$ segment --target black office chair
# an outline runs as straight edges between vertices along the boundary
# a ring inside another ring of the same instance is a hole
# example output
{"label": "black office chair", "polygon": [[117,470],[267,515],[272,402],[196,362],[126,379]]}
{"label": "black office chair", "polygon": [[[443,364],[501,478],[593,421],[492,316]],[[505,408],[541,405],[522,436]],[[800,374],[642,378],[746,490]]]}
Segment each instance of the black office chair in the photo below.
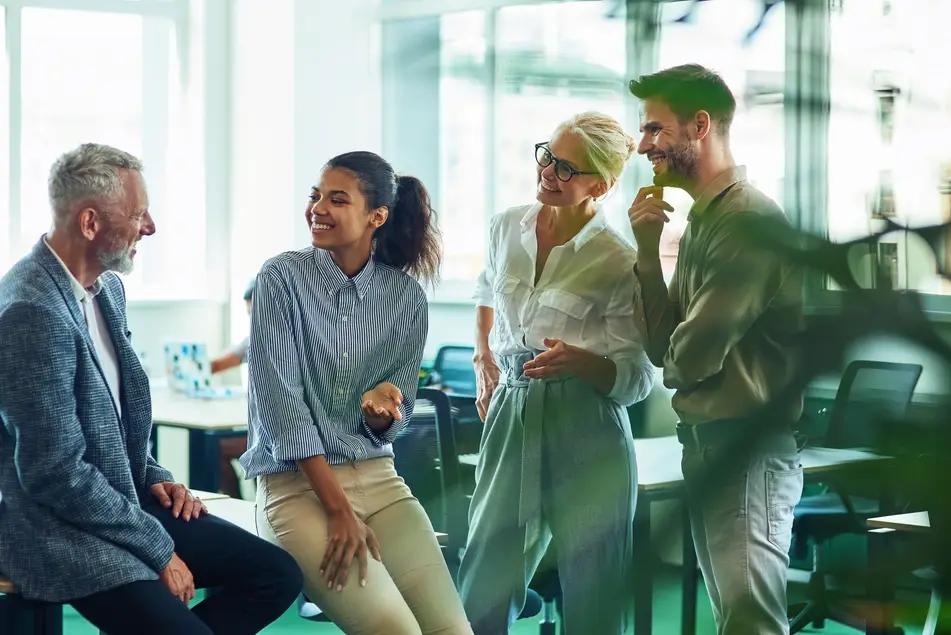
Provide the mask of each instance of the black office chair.
{"label": "black office chair", "polygon": [[[865,621],[834,606],[824,582],[828,571],[824,568],[823,546],[835,537],[848,534],[866,535],[867,519],[881,513],[878,499],[859,496],[873,488],[831,479],[823,493],[804,497],[794,511],[794,550],[802,553],[810,542],[812,546],[813,566],[807,589],[808,602],[790,607],[790,632],[795,634],[811,623],[816,628],[823,628],[826,618],[863,630]],[[905,414],[922,371],[921,365],[868,361],[854,361],[847,366],[839,386],[825,435],[817,445],[834,448],[880,449],[884,447],[882,422],[900,418]]]}
{"label": "black office chair", "polygon": [[554,563],[554,553],[550,548],[534,577],[530,585],[525,607],[519,617],[520,620],[533,617],[541,613],[543,617],[539,623],[539,635],[556,635],[558,622],[563,623],[563,600],[558,571]]}
{"label": "black office chair", "polygon": [[441,386],[450,393],[473,396],[476,394],[476,379],[473,364],[474,347],[468,346],[443,346],[437,352],[430,375],[432,383]]}

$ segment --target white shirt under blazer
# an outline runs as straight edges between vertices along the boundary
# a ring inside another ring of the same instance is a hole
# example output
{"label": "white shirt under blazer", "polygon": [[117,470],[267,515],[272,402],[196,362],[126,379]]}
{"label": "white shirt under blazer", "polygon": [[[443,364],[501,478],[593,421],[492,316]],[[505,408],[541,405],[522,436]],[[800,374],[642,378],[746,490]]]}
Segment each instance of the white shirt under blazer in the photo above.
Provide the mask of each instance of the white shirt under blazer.
{"label": "white shirt under blazer", "polygon": [[577,235],[565,244],[552,250],[536,286],[535,275],[537,256],[536,222],[542,203],[514,207],[490,220],[490,239],[485,268],[479,277],[474,298],[479,306],[494,308],[494,322],[490,337],[490,348],[499,357],[543,350],[545,338],[556,339],[613,360],[617,370],[615,383],[608,397],[624,407],[646,398],[653,384],[654,368],[643,349],[636,312],[640,310],[639,283],[634,273],[636,250],[607,223],[603,210],[599,209]]}

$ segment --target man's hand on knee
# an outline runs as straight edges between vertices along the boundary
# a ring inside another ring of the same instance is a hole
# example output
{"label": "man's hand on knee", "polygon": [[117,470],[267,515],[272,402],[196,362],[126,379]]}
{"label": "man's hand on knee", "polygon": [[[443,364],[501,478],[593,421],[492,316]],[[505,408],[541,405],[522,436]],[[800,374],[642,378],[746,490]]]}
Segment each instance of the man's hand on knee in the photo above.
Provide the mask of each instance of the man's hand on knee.
{"label": "man's hand on knee", "polygon": [[207,514],[208,510],[201,501],[190,492],[182,483],[163,482],[153,485],[150,489],[150,493],[165,509],[171,509],[174,518],[181,518],[187,522],[192,518],[196,518],[203,513]]}
{"label": "man's hand on knee", "polygon": [[168,565],[159,574],[161,582],[165,585],[172,594],[187,604],[195,597],[195,589],[194,580],[191,572],[182,560],[173,552],[172,558]]}

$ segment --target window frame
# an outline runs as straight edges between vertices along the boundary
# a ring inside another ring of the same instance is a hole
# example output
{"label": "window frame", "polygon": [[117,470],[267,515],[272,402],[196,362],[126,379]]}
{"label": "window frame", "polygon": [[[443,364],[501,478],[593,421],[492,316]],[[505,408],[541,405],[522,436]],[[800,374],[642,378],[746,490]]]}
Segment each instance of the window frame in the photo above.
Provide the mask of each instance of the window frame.
{"label": "window frame", "polygon": [[[841,0],[786,0],[786,54],[784,115],[786,139],[784,207],[793,225],[798,229],[823,236],[827,236],[828,172],[828,136],[831,107],[830,76],[831,16],[841,5]],[[627,74],[632,77],[655,69],[662,26],[659,22],[660,3],[676,0],[659,0],[655,3],[646,3],[640,0],[617,0],[616,5],[626,4],[629,42],[637,42],[638,46],[628,47]],[[378,10],[379,19],[384,23],[460,11],[481,9],[487,12],[487,40],[494,35],[494,13],[504,6],[543,4],[552,0],[384,0]],[[841,291],[826,289],[821,275],[809,273],[805,285],[805,305],[807,314],[823,314],[838,311],[844,297]],[[447,280],[431,297],[432,303],[473,304],[471,297],[475,281]],[[941,322],[951,322],[951,296],[922,293],[923,309],[930,319]],[[635,184],[649,178],[646,166],[634,161],[626,174]],[[487,65],[492,65],[490,75],[494,77],[494,41],[488,41]],[[485,212],[485,233],[487,239],[489,219],[495,211],[490,209]],[[494,121],[490,121],[486,134],[494,135]],[[489,85],[490,99],[494,98],[495,86]],[[632,99],[630,107],[636,112],[637,102]]]}
{"label": "window frame", "polygon": [[[495,174],[494,148],[496,143],[497,98],[499,72],[496,53],[496,30],[498,10],[508,6],[547,4],[553,0],[395,0],[389,3],[385,1],[378,8],[378,18],[385,27],[403,20],[423,18],[437,18],[443,14],[474,10],[484,10],[486,48],[485,69],[487,98],[486,145],[485,173],[490,176],[485,197],[487,202],[483,212],[483,242],[488,243],[490,218],[499,210],[494,209],[495,183],[491,175]],[[626,74],[633,77],[654,68],[659,50],[657,38],[660,10],[659,5],[638,0],[618,0],[617,5],[626,4],[626,41],[638,41],[638,46],[626,46]],[[445,279],[434,289],[427,289],[430,304],[474,306],[474,295],[476,281],[472,279]],[[628,166],[613,196],[621,195],[652,176],[646,162],[635,162]],[[396,80],[391,73],[383,73],[383,95],[392,95]],[[627,107],[630,120],[636,120],[639,106],[632,97]],[[386,125],[396,125],[384,117],[384,152],[388,154]],[[605,11],[612,9],[606,4]]]}
{"label": "window frame", "polygon": [[[787,136],[796,139],[796,145],[788,147],[787,164],[794,162],[795,186],[788,188],[786,207],[798,229],[822,236],[828,236],[828,139],[831,110],[831,20],[833,11],[841,11],[841,0],[787,0],[787,11],[794,10],[798,15],[793,32],[787,25],[787,39],[798,44],[787,48],[787,87],[794,87],[792,94],[796,102],[797,118],[787,123]],[[822,275],[812,272],[807,275],[805,290],[806,314],[817,315],[838,313],[843,304],[844,292],[826,288]],[[932,322],[951,322],[951,295],[920,293],[923,311]],[[796,54],[800,51],[812,51],[812,55]]]}
{"label": "window frame", "polygon": [[[141,17],[166,19],[171,22],[179,51],[183,89],[189,90],[186,80],[195,69],[191,68],[192,47],[196,39],[194,16],[200,11],[199,20],[202,66],[208,68],[227,68],[228,21],[229,17],[228,0],[0,0],[5,16],[6,60],[8,71],[8,145],[0,150],[8,153],[8,214],[5,222],[7,233],[2,239],[12,262],[22,251],[20,222],[22,210],[21,182],[22,176],[22,10],[35,8],[136,15]],[[227,227],[228,177],[227,171],[230,118],[230,106],[227,101],[230,85],[230,74],[202,72],[201,87],[204,98],[201,108],[205,150],[205,181],[203,207],[206,211],[206,227]],[[228,232],[206,231],[204,265],[207,275],[204,287],[176,294],[170,286],[148,281],[130,293],[129,305],[168,305],[195,300],[226,301],[228,274]],[[143,33],[143,77],[168,77],[167,42],[155,42],[163,29],[152,28],[147,21]],[[167,85],[143,85],[145,116],[160,121],[169,121]],[[161,126],[143,126],[143,148],[151,150],[152,162],[160,162],[164,154],[166,130]]]}

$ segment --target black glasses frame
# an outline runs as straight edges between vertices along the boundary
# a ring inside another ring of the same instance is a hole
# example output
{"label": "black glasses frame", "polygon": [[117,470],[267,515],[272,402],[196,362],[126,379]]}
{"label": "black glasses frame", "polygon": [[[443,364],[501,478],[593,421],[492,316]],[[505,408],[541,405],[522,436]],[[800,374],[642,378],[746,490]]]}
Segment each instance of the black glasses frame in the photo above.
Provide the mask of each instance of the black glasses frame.
{"label": "black glasses frame", "polygon": [[[563,182],[568,182],[574,175],[599,175],[599,172],[587,171],[580,171],[575,169],[565,161],[556,157],[551,151],[549,147],[549,142],[541,142],[535,144],[535,155],[536,161],[540,167],[546,168],[553,163],[555,164],[555,175],[557,179]],[[546,163],[539,155],[539,149],[544,149],[549,159]],[[562,169],[568,173],[567,178],[563,178],[561,174]]]}

